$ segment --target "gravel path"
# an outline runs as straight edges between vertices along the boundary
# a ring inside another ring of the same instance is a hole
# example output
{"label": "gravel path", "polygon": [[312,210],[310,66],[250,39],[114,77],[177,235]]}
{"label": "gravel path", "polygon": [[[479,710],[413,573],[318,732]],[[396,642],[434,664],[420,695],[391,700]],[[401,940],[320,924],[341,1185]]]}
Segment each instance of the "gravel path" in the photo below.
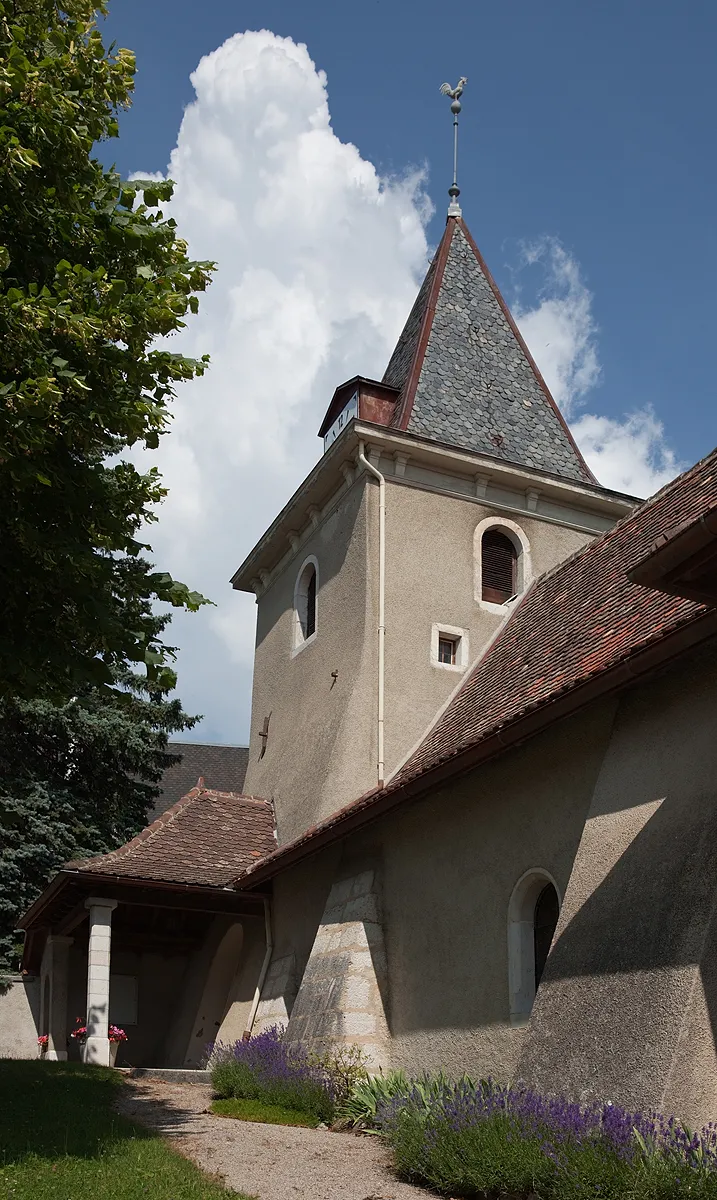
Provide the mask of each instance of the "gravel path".
{"label": "gravel path", "polygon": [[431,1193],[399,1181],[390,1171],[387,1152],[377,1138],[296,1127],[260,1124],[215,1116],[208,1111],[212,1095],[211,1088],[195,1084],[175,1084],[140,1079],[128,1081],[120,1103],[123,1114],[177,1141],[177,1147],[206,1171],[221,1176],[228,1187],[260,1200],[430,1200]]}

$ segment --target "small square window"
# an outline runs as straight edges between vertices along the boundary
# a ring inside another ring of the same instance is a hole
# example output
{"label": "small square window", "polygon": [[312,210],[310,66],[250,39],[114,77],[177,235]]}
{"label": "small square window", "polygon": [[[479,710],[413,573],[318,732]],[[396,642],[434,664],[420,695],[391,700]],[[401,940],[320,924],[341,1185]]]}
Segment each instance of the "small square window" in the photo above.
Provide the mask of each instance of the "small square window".
{"label": "small square window", "polygon": [[450,665],[455,665],[456,661],[457,639],[446,637],[439,637],[438,644],[438,661],[443,664]]}

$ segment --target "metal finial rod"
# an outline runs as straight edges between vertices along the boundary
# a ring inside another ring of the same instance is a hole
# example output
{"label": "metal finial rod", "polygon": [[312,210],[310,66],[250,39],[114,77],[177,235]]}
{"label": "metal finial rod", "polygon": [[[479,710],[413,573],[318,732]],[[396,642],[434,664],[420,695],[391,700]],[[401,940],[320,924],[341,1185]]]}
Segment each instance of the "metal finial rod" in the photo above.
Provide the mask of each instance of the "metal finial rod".
{"label": "metal finial rod", "polygon": [[453,115],[454,139],[453,172],[453,181],[449,193],[451,200],[448,210],[448,216],[461,216],[461,210],[458,200],[460,192],[457,182],[458,136],[458,116],[461,110],[460,97],[467,82],[467,77],[461,77],[454,89],[447,83],[442,84],[440,90],[441,94],[448,96],[452,99],[451,108]]}

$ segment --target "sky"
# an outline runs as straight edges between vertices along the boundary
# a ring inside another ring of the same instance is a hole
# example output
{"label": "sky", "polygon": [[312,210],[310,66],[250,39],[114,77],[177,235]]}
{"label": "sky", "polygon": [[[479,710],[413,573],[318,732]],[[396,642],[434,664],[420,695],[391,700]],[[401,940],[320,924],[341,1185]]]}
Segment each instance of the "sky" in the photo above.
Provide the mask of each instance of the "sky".
{"label": "sky", "polygon": [[713,61],[717,16],[714,0],[606,0],[598,6],[559,0],[442,6],[420,0],[367,0],[360,6],[317,0],[152,0],[113,0],[103,36],[137,52],[138,72],[133,108],[120,117],[120,137],[99,150],[126,175],[169,175],[177,184],[171,211],[194,256],[217,261],[216,279],[189,327],[171,341],[174,349],[213,357],[210,373],[180,390],[171,431],[155,454],[137,460],[158,465],[170,490],[150,534],[157,564],[214,599],[216,607],[173,620],[172,639],[179,647],[179,692],[188,711],[205,714],[191,739],[241,744],[248,736],[255,613],[254,598],[232,592],[228,579],[318,458],[317,429],[336,385],[356,373],[380,377],[444,225],[452,154],[450,110],[438,87],[467,75],[460,132],[459,179],[464,216],[590,464],[604,485],[646,496],[717,444],[712,343],[717,315],[714,124],[717,90]]}

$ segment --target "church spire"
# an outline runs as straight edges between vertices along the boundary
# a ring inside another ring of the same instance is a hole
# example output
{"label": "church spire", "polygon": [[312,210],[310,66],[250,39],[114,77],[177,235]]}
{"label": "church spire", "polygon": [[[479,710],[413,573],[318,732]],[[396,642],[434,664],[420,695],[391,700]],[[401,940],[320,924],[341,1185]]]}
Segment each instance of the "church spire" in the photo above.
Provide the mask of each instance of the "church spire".
{"label": "church spire", "polygon": [[462,217],[451,215],[436,253],[384,374],[383,383],[399,390],[392,426],[421,437],[583,482],[595,482]]}
{"label": "church spire", "polygon": [[458,199],[460,192],[457,182],[458,136],[458,117],[461,111],[460,97],[468,81],[466,77],[461,77],[455,88],[451,88],[446,81],[440,87],[441,94],[452,98],[451,111],[453,115],[453,180],[452,185],[449,189],[450,202],[448,212],[448,217],[459,217],[463,214]]}

